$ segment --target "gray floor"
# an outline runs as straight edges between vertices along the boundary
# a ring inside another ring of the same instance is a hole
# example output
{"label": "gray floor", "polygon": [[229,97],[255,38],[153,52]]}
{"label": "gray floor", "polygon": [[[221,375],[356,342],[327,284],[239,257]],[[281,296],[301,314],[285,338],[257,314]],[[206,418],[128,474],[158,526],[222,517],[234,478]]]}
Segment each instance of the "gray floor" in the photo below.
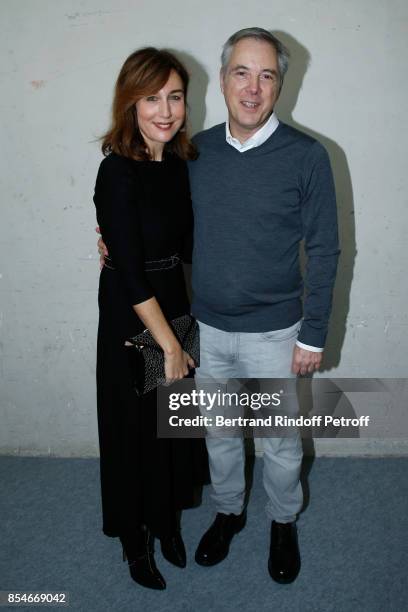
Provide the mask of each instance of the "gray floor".
{"label": "gray floor", "polygon": [[0,457],[1,498],[0,517],[1,556],[0,561],[0,590],[67,591],[70,597],[70,609],[92,611],[213,611],[254,610],[339,612],[356,611],[400,611],[408,609],[408,511],[407,459],[320,459],[305,464],[308,504],[298,522],[302,561],[302,570],[296,582],[285,586],[273,583],[267,574],[268,536],[269,529],[264,512],[265,496],[262,486],[262,460],[256,459],[246,529],[233,540],[228,559],[213,568],[202,568],[194,563],[193,555],[201,534],[212,521],[213,513],[208,487],[204,490],[203,505],[183,514],[183,534],[189,558],[187,568],[180,570],[170,565],[156,552],[157,563],[167,581],[167,591],[153,592],[142,588],[131,581],[117,541],[103,536],[100,530],[99,480],[98,461],[91,459],[64,459]]}

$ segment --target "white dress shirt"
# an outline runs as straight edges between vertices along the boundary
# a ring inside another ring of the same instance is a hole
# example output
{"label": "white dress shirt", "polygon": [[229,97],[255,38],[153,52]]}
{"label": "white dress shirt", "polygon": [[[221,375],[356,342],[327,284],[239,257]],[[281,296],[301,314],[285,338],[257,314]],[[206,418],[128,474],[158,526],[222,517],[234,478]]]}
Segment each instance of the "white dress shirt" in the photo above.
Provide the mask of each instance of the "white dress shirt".
{"label": "white dress shirt", "polygon": [[[228,120],[226,123],[226,139],[227,143],[242,153],[256,147],[261,145],[272,135],[279,125],[279,121],[275,113],[272,113],[266,123],[248,139],[242,143],[237,139],[231,135]],[[298,341],[296,341],[297,346],[306,350],[316,352],[323,352],[323,348],[311,346]]]}
{"label": "white dress shirt", "polygon": [[238,150],[238,151],[243,152],[261,145],[272,135],[279,125],[279,121],[275,113],[272,114],[264,125],[248,139],[242,143],[231,135],[228,120],[226,123],[226,142]]}

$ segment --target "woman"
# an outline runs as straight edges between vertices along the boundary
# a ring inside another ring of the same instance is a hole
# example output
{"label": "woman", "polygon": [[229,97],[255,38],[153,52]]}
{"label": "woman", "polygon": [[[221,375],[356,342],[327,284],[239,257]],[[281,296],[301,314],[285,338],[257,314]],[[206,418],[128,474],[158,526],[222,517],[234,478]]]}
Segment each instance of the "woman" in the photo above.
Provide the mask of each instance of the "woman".
{"label": "woman", "polygon": [[151,588],[164,589],[166,584],[154,561],[153,536],[160,538],[162,552],[167,560],[182,568],[186,563],[185,550],[178,522],[178,511],[193,504],[193,484],[203,483],[208,478],[206,450],[202,440],[186,440],[156,439],[156,391],[138,397],[133,390],[129,351],[135,352],[125,340],[148,328],[164,352],[166,380],[183,379],[195,365],[190,356],[183,351],[168,322],[190,311],[180,257],[191,249],[192,217],[186,161],[195,157],[197,153],[185,134],[186,98],[189,78],[184,66],[170,53],[146,47],[129,56],[120,71],[114,96],[111,128],[103,138],[102,148],[105,158],[101,163],[96,182],[94,200],[102,236],[109,253],[100,275],[97,368],[97,391],[103,522],[103,530],[106,535],[120,537],[132,578],[138,583]]}

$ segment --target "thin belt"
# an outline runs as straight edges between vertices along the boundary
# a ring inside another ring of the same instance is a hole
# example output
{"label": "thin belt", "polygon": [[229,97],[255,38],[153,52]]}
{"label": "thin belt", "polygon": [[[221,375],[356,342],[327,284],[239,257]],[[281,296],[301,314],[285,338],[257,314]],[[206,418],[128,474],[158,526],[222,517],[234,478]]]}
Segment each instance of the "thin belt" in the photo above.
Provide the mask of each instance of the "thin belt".
{"label": "thin belt", "polygon": [[[151,272],[171,269],[177,266],[181,261],[180,257],[177,253],[169,257],[157,260],[144,261],[144,266],[145,264],[144,270],[147,272]],[[105,256],[104,266],[110,270],[116,270],[111,257]]]}

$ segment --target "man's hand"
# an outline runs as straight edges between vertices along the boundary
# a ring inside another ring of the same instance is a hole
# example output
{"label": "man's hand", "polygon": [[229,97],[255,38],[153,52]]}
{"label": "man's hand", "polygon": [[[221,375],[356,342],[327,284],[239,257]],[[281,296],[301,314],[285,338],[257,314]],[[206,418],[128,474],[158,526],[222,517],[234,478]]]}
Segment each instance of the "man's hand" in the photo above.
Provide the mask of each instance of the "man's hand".
{"label": "man's hand", "polygon": [[[101,237],[100,237],[97,242],[98,250],[100,257],[100,269],[102,269],[104,265],[105,261],[105,256],[108,256],[108,250],[106,246]],[[99,234],[101,234],[100,228],[98,225],[95,229],[95,231]]]}
{"label": "man's hand", "polygon": [[320,368],[322,360],[323,353],[321,352],[308,351],[295,345],[293,354],[292,367],[292,372],[297,375],[299,374],[304,375],[308,373],[312,373]]}

